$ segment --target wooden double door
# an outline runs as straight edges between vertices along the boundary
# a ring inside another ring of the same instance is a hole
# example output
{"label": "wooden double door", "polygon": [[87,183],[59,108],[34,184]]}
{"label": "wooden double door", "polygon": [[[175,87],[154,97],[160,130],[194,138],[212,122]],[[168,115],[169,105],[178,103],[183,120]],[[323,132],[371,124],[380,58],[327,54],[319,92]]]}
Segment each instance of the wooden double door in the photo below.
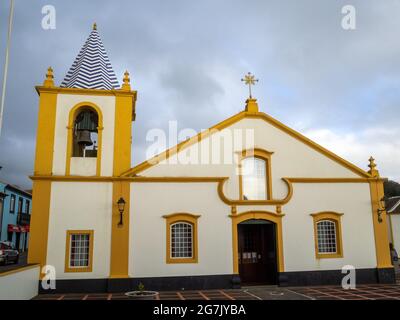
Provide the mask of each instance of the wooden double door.
{"label": "wooden double door", "polygon": [[276,226],[274,223],[264,220],[249,220],[243,222],[238,225],[239,272],[242,284],[277,284],[277,259]]}

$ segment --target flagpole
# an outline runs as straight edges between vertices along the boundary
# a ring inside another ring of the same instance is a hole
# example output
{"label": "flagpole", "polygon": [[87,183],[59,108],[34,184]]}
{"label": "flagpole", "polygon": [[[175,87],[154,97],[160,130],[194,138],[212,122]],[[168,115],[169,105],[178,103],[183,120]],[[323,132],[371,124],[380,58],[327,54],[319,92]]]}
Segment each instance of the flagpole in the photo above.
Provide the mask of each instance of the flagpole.
{"label": "flagpole", "polygon": [[13,19],[14,5],[14,0],[10,0],[10,6],[9,19],[8,30],[6,48],[5,60],[3,77],[2,92],[0,110],[0,137],[2,132],[3,117],[4,107],[6,88],[7,75],[8,71],[9,57],[9,53],[11,37]]}

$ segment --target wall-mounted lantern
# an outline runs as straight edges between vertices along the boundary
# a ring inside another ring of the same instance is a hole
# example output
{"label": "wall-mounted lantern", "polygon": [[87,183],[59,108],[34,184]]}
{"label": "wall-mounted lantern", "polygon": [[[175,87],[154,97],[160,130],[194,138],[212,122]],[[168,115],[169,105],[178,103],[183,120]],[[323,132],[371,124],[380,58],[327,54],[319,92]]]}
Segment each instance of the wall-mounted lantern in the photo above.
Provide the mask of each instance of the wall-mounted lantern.
{"label": "wall-mounted lantern", "polygon": [[384,197],[381,198],[379,202],[380,208],[379,207],[377,211],[378,215],[378,222],[381,223],[383,221],[381,216],[382,212],[386,211],[386,203],[388,199],[385,195]]}
{"label": "wall-mounted lantern", "polygon": [[123,215],[125,207],[126,202],[125,201],[122,197],[117,201],[118,208],[120,215],[120,220],[118,224],[118,227],[122,227],[123,225]]}

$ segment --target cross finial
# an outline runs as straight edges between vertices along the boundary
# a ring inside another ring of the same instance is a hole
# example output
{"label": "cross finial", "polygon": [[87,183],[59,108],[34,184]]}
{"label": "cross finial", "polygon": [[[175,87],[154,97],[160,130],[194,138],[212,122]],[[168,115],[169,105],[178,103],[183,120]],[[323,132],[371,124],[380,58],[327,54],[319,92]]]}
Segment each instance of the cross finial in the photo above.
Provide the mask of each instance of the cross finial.
{"label": "cross finial", "polygon": [[251,86],[254,85],[256,85],[254,84],[260,80],[254,78],[256,77],[249,72],[245,75],[245,77],[240,80],[243,81],[244,81],[247,86],[248,84],[249,88],[249,97],[251,100],[252,96],[251,91]]}

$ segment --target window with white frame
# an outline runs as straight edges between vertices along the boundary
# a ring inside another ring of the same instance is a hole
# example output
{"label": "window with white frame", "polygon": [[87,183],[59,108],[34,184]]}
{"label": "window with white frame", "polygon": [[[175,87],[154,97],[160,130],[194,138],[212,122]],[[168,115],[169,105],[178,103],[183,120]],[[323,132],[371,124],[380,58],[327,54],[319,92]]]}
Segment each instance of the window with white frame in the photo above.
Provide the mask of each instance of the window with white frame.
{"label": "window with white frame", "polygon": [[337,253],[337,235],[336,224],[334,221],[326,220],[322,220],[317,222],[317,235],[318,253],[322,254]]}
{"label": "window with white frame", "polygon": [[171,230],[171,258],[193,258],[193,225],[189,223],[185,222],[178,222],[170,225]]}
{"label": "window with white frame", "polygon": [[266,181],[267,183],[266,171],[267,165],[265,160],[260,158],[254,157],[249,157],[242,160],[242,192],[244,200],[263,200],[267,199],[267,188]]}
{"label": "window with white frame", "polygon": [[90,262],[90,234],[70,234],[70,254],[69,265],[71,268],[78,267],[88,267]]}

